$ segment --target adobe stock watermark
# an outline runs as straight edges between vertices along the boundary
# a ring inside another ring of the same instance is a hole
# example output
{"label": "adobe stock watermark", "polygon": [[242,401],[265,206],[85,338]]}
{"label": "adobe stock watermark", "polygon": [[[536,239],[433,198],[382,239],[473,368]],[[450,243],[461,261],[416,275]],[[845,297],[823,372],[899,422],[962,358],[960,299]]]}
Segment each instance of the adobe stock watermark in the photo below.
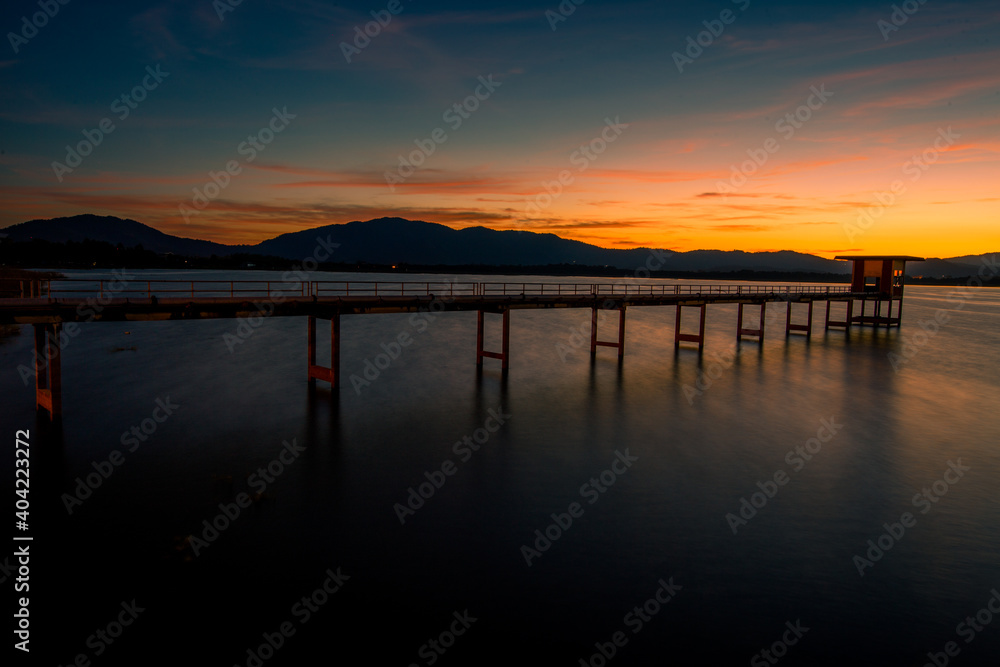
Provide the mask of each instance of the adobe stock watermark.
{"label": "adobe stock watermark", "polygon": [[[570,164],[576,167],[576,172],[581,173],[587,170],[592,163],[628,128],[629,124],[620,122],[620,116],[616,116],[614,120],[605,117],[605,125],[598,135],[572,152],[569,159]],[[528,219],[541,214],[542,210],[547,208],[562,194],[564,187],[571,185],[575,181],[576,175],[569,169],[563,169],[558,173],[557,177],[551,181],[541,181],[543,190],[525,202],[524,216]]]}
{"label": "adobe stock watermark", "polygon": [[[758,491],[753,492],[748,499],[744,496],[740,498],[740,507],[737,513],[727,513],[724,518],[735,536],[741,527],[746,526],[777,494],[781,487],[786,486],[792,477],[783,468],[779,468],[767,480],[757,482]],[[802,444],[787,452],[784,458],[785,462],[792,467],[792,473],[799,473],[813,457],[821,451],[823,445],[831,441],[842,428],[843,424],[838,424],[832,415],[829,419],[821,419],[816,436],[807,440]]]}
{"label": "adobe stock watermark", "polygon": [[213,0],[212,5],[216,12],[220,22],[224,22],[226,14],[235,11],[236,8],[242,4],[243,0]]}
{"label": "adobe stock watermark", "polygon": [[[693,385],[686,383],[682,387],[685,397],[689,404],[693,406],[696,398],[704,395],[725,372],[734,366],[739,345],[738,341],[726,348],[721,352],[712,351],[709,356],[709,364],[704,370],[700,370]],[[776,308],[765,309],[765,314],[761,324],[762,330],[767,330],[780,320],[781,316]],[[792,294],[782,292],[777,294],[781,300],[775,303],[789,303]],[[741,329],[743,323],[739,322]]]}
{"label": "adobe stock watermark", "polygon": [[[413,140],[416,148],[407,155],[398,155],[398,165],[395,172],[385,171],[384,177],[390,192],[395,192],[395,185],[402,183],[416,172],[436,150],[438,146],[445,143],[449,138],[448,132],[443,127],[438,127],[431,131],[428,138]],[[492,73],[486,77],[478,76],[479,84],[471,94],[459,102],[455,103],[443,112],[442,119],[453,132],[458,130],[471,115],[480,108],[481,103],[487,100],[503,82],[494,81]]]}
{"label": "adobe stock watermark", "polygon": [[310,280],[308,273],[317,270],[320,263],[328,261],[334,251],[340,244],[332,242],[329,234],[325,239],[318,237],[312,255],[282,274],[284,288],[271,292],[266,302],[256,304],[257,314],[241,318],[235,329],[235,333],[225,332],[222,338],[230,353],[234,352],[236,347],[250,338],[263,323],[264,319],[273,315],[276,305],[282,303],[291,295],[301,295],[302,283]]}
{"label": "adobe stock watermark", "polygon": [[[210,170],[208,174],[209,179],[201,188],[194,187],[190,206],[185,203],[179,204],[179,210],[186,224],[190,222],[191,215],[202,211],[228,187],[234,177],[242,173],[243,167],[239,160],[234,159],[227,161],[224,169],[216,172]],[[275,136],[283,131],[297,115],[288,113],[287,106],[278,111],[277,107],[272,108],[272,116],[266,125],[237,145],[236,152],[245,158],[242,163],[248,164],[274,140]]]}
{"label": "adobe stock watermark", "polygon": [[[218,539],[222,532],[228,529],[255,500],[246,492],[241,492],[235,495],[234,502],[218,504],[220,512],[210,519],[203,519],[202,524],[203,528],[200,536],[192,534],[188,540],[193,553],[196,557]],[[297,445],[297,441],[294,437],[291,442],[284,441],[278,455],[266,465],[259,468],[247,478],[247,485],[258,497],[299,458],[306,447]]]}
{"label": "adobe stock watermark", "polygon": [[[125,273],[124,270],[112,270],[113,279],[103,286],[102,293],[99,297],[89,297],[82,303],[78,305],[75,311],[77,316],[87,323],[94,321],[97,317],[114,298],[116,294],[120,293],[127,289],[128,281],[133,280],[135,275]],[[47,343],[41,352],[34,351],[34,361],[40,369],[46,369],[51,359],[62,352],[77,335],[81,334],[81,328],[78,322],[70,321],[65,323],[59,329],[56,341]],[[19,364],[17,370],[24,386],[28,386],[35,377],[35,368]]]}
{"label": "adobe stock watermark", "polygon": [[[342,572],[339,566],[335,571],[329,567],[325,573],[326,577],[320,586],[294,603],[290,609],[290,615],[298,621],[299,627],[309,622],[315,613],[319,612],[330,600],[332,596],[339,592],[350,577]],[[244,663],[246,667],[262,667],[263,663],[273,658],[289,639],[295,635],[298,629],[291,619],[283,622],[272,632],[265,631],[261,635],[262,642],[258,645],[246,649],[246,659]]]}
{"label": "adobe stock watermark", "polygon": [[[426,331],[429,327],[446,308],[447,304],[454,302],[453,292],[449,288],[449,295],[442,297],[434,295],[428,305],[418,307],[418,311],[409,316],[408,323],[414,332],[402,331],[387,342],[383,341],[379,347],[384,351],[371,358],[366,357],[363,362],[362,374],[352,373],[349,378],[356,395],[361,395],[362,389],[369,387],[397,360],[401,357],[403,350],[413,343],[415,334],[420,334]],[[458,283],[458,276],[451,282]],[[443,283],[448,284],[450,280],[446,279]]]}
{"label": "adobe stock watermark", "polygon": [[[526,544],[520,547],[520,551],[528,567],[532,566],[532,560],[537,559],[553,545],[573,524],[574,520],[583,516],[584,508],[578,501],[570,502],[565,513],[551,513],[553,522],[543,529],[535,529],[533,547]],[[623,452],[616,450],[610,467],[581,486],[579,490],[580,496],[587,499],[590,506],[597,502],[602,494],[615,484],[619,477],[627,472],[638,458],[629,454],[628,447]]]}
{"label": "adobe stock watermark", "polygon": [[896,4],[891,5],[892,11],[888,22],[884,19],[880,19],[876,22],[876,26],[879,30],[883,37],[884,41],[888,42],[890,34],[899,30],[901,26],[908,22],[909,18],[916,13],[927,0],[906,0],[898,5]]}
{"label": "adobe stock watermark", "polygon": [[[555,344],[555,348],[562,362],[566,363],[568,356],[575,351],[586,346],[589,351],[591,323],[585,323],[576,328],[569,327],[569,335],[565,342],[560,341]],[[649,249],[649,253],[643,265],[636,268],[632,274],[637,278],[644,279],[651,277],[651,271],[659,270],[673,253],[668,252],[658,249]],[[609,298],[604,300],[601,309],[607,311],[614,309],[619,302]],[[611,285],[628,287],[631,283],[621,280],[615,280]]]}
{"label": "adobe stock watermark", "polygon": [[[717,192],[723,193],[723,200],[729,194],[734,193],[765,165],[771,156],[777,153],[781,147],[780,141],[773,136],[765,140],[760,148],[747,149],[748,160],[730,166],[731,175],[728,182],[717,181],[716,186]],[[777,120],[774,126],[775,131],[780,134],[785,141],[791,140],[799,129],[813,117],[813,113],[820,110],[834,93],[826,90],[825,84],[810,87],[810,94],[804,103]]]}
{"label": "adobe stock watermark", "polygon": [[575,12],[577,7],[583,4],[587,0],[562,0],[555,10],[546,10],[544,15],[552,31],[556,31],[558,24],[564,22]]}
{"label": "adobe stock watermark", "polygon": [[[16,599],[18,611],[13,614],[15,628],[13,632],[20,641],[14,643],[14,648],[30,654],[30,635],[32,630],[31,625],[30,599],[27,595]],[[23,593],[30,591],[30,562],[31,558],[30,549],[30,544],[22,543],[13,554],[18,563],[16,583],[13,590]],[[13,574],[13,568],[8,564],[9,560],[5,558],[4,571],[4,581]]]}
{"label": "adobe stock watermark", "polygon": [[[415,487],[409,487],[405,505],[401,503],[394,504],[393,509],[401,524],[405,524],[407,519],[415,515],[416,511],[422,508],[444,485],[449,477],[457,473],[460,467],[450,458],[446,458],[435,470],[424,472],[425,480]],[[472,458],[473,454],[489,441],[491,435],[497,433],[513,415],[504,413],[501,405],[495,409],[491,408],[483,425],[453,444],[452,451],[459,459],[459,463],[466,463]]]}
{"label": "adobe stock watermark", "polygon": [[[77,477],[73,494],[63,493],[61,498],[69,515],[87,499],[125,462],[125,453],[115,448],[105,459],[99,462],[94,461],[90,464],[95,471],[87,474],[85,478]],[[169,396],[163,398],[157,398],[151,415],[121,434],[120,441],[129,453],[133,453],[156,432],[159,426],[169,418],[180,405],[172,402]]]}
{"label": "adobe stock watermark", "polygon": [[39,30],[48,25],[49,20],[54,18],[59,12],[61,7],[69,4],[70,0],[40,0],[37,4],[41,11],[36,12],[30,16],[26,15],[21,18],[20,32],[8,32],[7,37],[16,56],[21,47],[37,35]]}
{"label": "adobe stock watermark", "polygon": [[[74,146],[66,145],[66,155],[63,162],[53,161],[51,166],[58,182],[62,183],[64,175],[71,173],[82,164],[84,158],[92,154],[95,148],[101,144],[106,136],[112,133],[117,128],[111,117],[103,117],[93,130],[82,129],[83,139]],[[161,65],[157,64],[154,69],[151,65],[146,67],[147,74],[130,91],[123,93],[110,104],[110,111],[115,114],[119,121],[124,121],[137,106],[146,99],[149,93],[156,89],[170,73],[161,70]]]}
{"label": "adobe stock watermark", "polygon": [[[873,539],[867,541],[868,548],[863,556],[855,555],[852,560],[860,576],[864,578],[866,568],[871,568],[877,562],[903,538],[907,528],[912,528],[917,524],[916,517],[910,512],[903,512],[897,523],[884,523],[885,532]],[[950,487],[958,483],[971,468],[963,465],[960,457],[956,462],[948,461],[948,468],[943,472],[943,477],[913,496],[912,501],[913,506],[920,509],[920,514],[927,514],[940,499],[948,493]]]}
{"label": "adobe stock watermark", "polygon": [[[9,556],[3,559],[2,563],[0,563],[0,584],[4,583],[15,574],[17,574],[19,568],[12,564]],[[15,551],[15,558],[18,554]]]}
{"label": "adobe stock watermark", "polygon": [[737,347],[734,343],[720,352],[716,351],[711,351],[708,366],[703,370],[699,370],[694,385],[684,383],[682,390],[688,403],[693,406],[696,398],[701,396],[712,387],[715,381],[721,378],[724,372],[733,367],[736,358]]}
{"label": "adobe stock watermark", "polygon": [[[970,643],[993,622],[994,615],[1000,615],[1000,592],[996,587],[990,590],[991,595],[984,606],[971,616],[967,616],[964,620],[958,623],[955,630],[956,634],[963,638],[966,645]],[[923,667],[946,667],[949,663],[951,658],[957,657],[961,651],[960,645],[954,641],[948,641],[941,652],[927,652],[929,661]]]}
{"label": "adobe stock watermark", "polygon": [[[907,184],[901,179],[896,179],[891,183],[888,191],[877,191],[874,195],[877,202],[861,210],[854,223],[844,222],[843,227],[849,241],[853,241],[872,227],[877,219],[881,218],[888,207],[896,203],[897,198],[907,192]],[[914,155],[901,166],[903,174],[909,176],[910,183],[918,181],[927,170],[940,159],[941,154],[954,145],[960,135],[949,126],[947,129],[938,128],[938,135],[931,146],[926,147],[920,154]]]}
{"label": "adobe stock watermark", "polygon": [[777,640],[767,649],[762,650],[753,656],[750,661],[751,667],[765,667],[775,664],[788,653],[789,647],[796,645],[810,628],[802,626],[800,618],[794,624],[788,620],[785,625],[786,629],[779,640]]}
{"label": "adobe stock watermark", "polygon": [[372,40],[378,36],[391,22],[394,17],[403,11],[401,0],[390,0],[384,9],[371,11],[372,20],[362,26],[357,24],[354,28],[354,37],[351,43],[341,41],[339,46],[348,64],[352,63],[352,58],[358,55],[371,44]]}
{"label": "adobe stock watermark", "polygon": [[[899,354],[890,351],[887,356],[890,364],[895,372],[899,373],[903,366],[911,361],[951,319],[951,315],[946,308],[942,307],[936,309],[932,318],[918,320],[917,325],[921,330],[910,336],[901,336],[902,344]],[[1000,266],[994,254],[989,257],[983,257],[976,276],[970,277],[965,287],[982,286],[984,280],[1000,274]],[[947,301],[957,310],[962,310],[967,302],[965,295],[959,290],[951,292],[947,297]]]}
{"label": "adobe stock watermark", "polygon": [[[467,608],[462,614],[457,611],[453,612],[453,619],[447,629],[443,631],[435,638],[430,639],[418,649],[418,656],[425,660],[425,664],[429,666],[434,665],[456,642],[457,638],[463,636],[477,619],[471,616]],[[420,667],[420,663],[410,663],[409,667]]]}
{"label": "adobe stock watermark", "polygon": [[[565,342],[561,341],[555,343],[555,349],[563,363],[566,363],[570,354],[583,348],[589,349],[591,334],[590,330],[592,325],[590,322],[586,322],[576,327],[568,327],[569,334]],[[608,299],[602,305],[602,310],[610,310],[616,305],[615,301]]]}
{"label": "adobe stock watermark", "polygon": [[[739,15],[727,8],[721,11],[718,19],[706,20],[701,23],[707,28],[693,37],[689,35],[686,40],[686,47],[683,53],[677,51],[673,52],[672,57],[679,73],[683,73],[685,66],[691,64],[704,53],[704,50],[711,46],[723,33],[726,27],[734,22]],[[750,4],[750,0],[731,0],[732,3],[738,5],[740,12],[746,11]]]}
{"label": "adobe stock watermark", "polygon": [[622,622],[631,632],[631,636],[623,630],[619,630],[613,633],[608,642],[595,642],[596,652],[587,659],[579,658],[579,667],[604,667],[610,660],[616,656],[619,650],[627,645],[630,638],[638,634],[684,587],[673,582],[673,576],[666,581],[662,578],[658,580],[659,587],[651,597],[641,604],[636,606],[624,615]]}

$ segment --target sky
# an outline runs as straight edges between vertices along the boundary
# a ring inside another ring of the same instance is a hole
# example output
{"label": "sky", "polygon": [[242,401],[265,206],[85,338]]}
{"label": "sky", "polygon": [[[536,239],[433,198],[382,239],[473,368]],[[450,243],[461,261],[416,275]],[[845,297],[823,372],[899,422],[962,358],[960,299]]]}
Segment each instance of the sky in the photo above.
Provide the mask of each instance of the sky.
{"label": "sky", "polygon": [[308,1],[208,0],[148,3],[7,0],[0,15],[0,225],[84,213],[132,218],[173,235],[244,244],[321,225],[392,216],[447,224],[552,233],[610,248],[792,250],[824,256],[886,253],[940,258],[1000,250],[1000,13],[997,2],[803,2],[752,0],[617,2],[606,0],[460,3],[406,0],[330,3]]}

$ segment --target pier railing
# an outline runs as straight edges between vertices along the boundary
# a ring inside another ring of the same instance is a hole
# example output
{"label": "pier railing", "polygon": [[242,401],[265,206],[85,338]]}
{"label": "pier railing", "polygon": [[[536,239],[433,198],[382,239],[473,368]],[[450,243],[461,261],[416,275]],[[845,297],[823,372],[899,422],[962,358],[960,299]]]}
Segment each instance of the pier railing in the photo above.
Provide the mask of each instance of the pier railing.
{"label": "pier railing", "polygon": [[71,299],[152,298],[205,298],[384,297],[434,296],[438,298],[504,296],[582,296],[611,297],[634,296],[762,295],[801,294],[849,294],[851,285],[784,284],[674,284],[660,283],[638,284],[617,282],[599,283],[430,281],[293,281],[137,279],[133,280],[49,279],[22,282],[20,298]]}

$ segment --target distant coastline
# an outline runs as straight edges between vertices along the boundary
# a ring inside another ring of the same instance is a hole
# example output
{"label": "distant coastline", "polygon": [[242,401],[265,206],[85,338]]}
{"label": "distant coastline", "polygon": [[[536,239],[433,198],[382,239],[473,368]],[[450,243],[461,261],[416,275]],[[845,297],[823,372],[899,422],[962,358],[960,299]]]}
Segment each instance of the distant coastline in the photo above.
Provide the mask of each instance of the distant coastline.
{"label": "distant coastline", "polygon": [[[69,270],[155,269],[249,271],[287,271],[301,268],[298,262],[275,256],[248,254],[239,254],[222,257],[199,257],[170,254],[158,254],[140,247],[124,248],[101,242],[72,243],[64,244],[36,241],[29,244],[9,244],[0,247],[0,288],[5,294],[19,288],[18,281],[26,279],[57,279],[66,277],[59,273],[30,270],[39,266]],[[318,264],[318,270],[343,273],[416,274],[481,275],[518,275],[573,276],[600,278],[634,278],[636,272],[614,267],[575,264],[517,265],[471,265],[346,263],[325,262]],[[769,282],[847,283],[849,275],[835,273],[769,270],[763,271],[745,269],[733,271],[650,271],[648,279]],[[906,284],[951,286],[967,284],[968,277],[921,278],[908,276]],[[1000,279],[986,280],[984,286],[1000,286]],[[33,251],[24,252],[29,245]]]}

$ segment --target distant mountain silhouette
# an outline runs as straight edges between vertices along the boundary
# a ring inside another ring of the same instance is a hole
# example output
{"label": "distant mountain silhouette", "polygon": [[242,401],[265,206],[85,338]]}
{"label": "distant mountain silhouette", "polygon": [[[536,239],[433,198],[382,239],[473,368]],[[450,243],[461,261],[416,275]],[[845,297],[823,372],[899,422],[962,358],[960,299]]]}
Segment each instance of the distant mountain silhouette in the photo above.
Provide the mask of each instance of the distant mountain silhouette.
{"label": "distant mountain silhouette", "polygon": [[[318,236],[341,244],[336,253],[342,261],[393,264],[447,265],[452,264],[518,265],[576,264],[613,267],[631,270],[646,265],[651,249],[614,250],[562,238],[556,235],[514,231],[500,231],[479,227],[456,230],[441,224],[406,220],[399,218],[382,218],[369,221],[330,225],[282,235],[254,246],[253,252],[291,258],[311,256]],[[822,272],[845,272],[844,263],[793,252],[754,253],[713,251],[695,251],[680,253],[661,251],[666,256],[661,270],[695,271],[766,270]],[[661,256],[657,254],[649,264],[654,266]]]}
{"label": "distant mountain silhouette", "polygon": [[[255,245],[229,245],[169,235],[136,221],[109,216],[81,215],[70,217],[25,222],[2,229],[9,240],[17,242],[39,239],[54,242],[93,240],[132,247],[140,244],[149,251],[197,257],[224,256],[236,253],[252,253],[296,260],[313,256],[319,237],[340,244],[329,261],[349,263],[439,265],[539,266],[554,264],[575,264],[633,270],[651,263],[662,260],[661,271],[762,271],[848,273],[849,263],[791,251],[749,253],[741,251],[697,250],[684,252],[652,251],[647,248],[621,250],[604,248],[550,234],[493,230],[478,226],[459,230],[435,223],[389,218],[335,224],[284,234]],[[935,259],[907,264],[907,274],[940,277],[974,275],[982,262],[982,256],[964,256],[945,260]]]}
{"label": "distant mountain silhouette", "polygon": [[958,278],[976,275],[986,258],[997,255],[997,253],[988,253],[990,254],[965,256],[945,259],[933,258],[918,262],[908,262],[906,268],[907,275],[937,278],[948,277]]}
{"label": "distant mountain silhouette", "polygon": [[131,247],[141,245],[146,249],[160,254],[167,253],[190,256],[226,255],[242,251],[240,246],[229,246],[208,241],[185,238],[169,235],[131,219],[86,214],[77,216],[49,219],[39,219],[13,225],[2,230],[11,241],[21,242],[36,239],[58,243],[79,242],[86,240],[99,241]]}

